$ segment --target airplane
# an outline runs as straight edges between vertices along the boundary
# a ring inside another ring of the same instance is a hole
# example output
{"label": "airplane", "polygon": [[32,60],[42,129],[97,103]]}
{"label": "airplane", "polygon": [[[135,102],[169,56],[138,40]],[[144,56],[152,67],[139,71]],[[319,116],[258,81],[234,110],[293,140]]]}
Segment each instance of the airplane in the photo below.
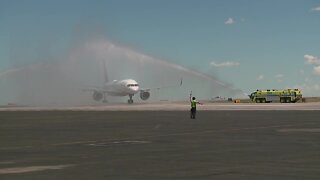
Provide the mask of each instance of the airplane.
{"label": "airplane", "polygon": [[[87,89],[84,90],[87,91],[93,91],[93,96],[92,96],[95,101],[101,101],[105,103],[107,102],[106,97],[107,95],[112,96],[129,96],[128,103],[129,104],[133,104],[133,100],[132,98],[134,95],[139,93],[141,99],[145,101],[149,99],[150,97],[150,90],[153,89],[160,89],[160,87],[155,88],[141,89],[138,82],[137,81],[133,79],[115,80],[114,80],[110,82],[108,80],[108,76],[106,70],[105,61],[104,63],[104,77],[105,83],[103,87],[94,87]],[[180,86],[182,86],[182,79],[181,77]],[[166,87],[161,87],[164,88],[168,88]]]}

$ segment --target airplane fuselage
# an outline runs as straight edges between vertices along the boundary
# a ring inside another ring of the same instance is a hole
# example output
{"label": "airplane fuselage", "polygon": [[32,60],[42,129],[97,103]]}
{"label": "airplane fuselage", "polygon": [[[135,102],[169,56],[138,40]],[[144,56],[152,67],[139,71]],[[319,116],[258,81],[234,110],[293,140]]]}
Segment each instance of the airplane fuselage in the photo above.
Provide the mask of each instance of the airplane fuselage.
{"label": "airplane fuselage", "polygon": [[106,83],[104,87],[103,88],[105,92],[107,92],[108,95],[115,96],[128,96],[133,95],[138,93],[140,89],[139,90],[139,85],[135,80],[131,79],[124,79],[126,80],[121,80],[119,81],[115,80],[111,82]]}

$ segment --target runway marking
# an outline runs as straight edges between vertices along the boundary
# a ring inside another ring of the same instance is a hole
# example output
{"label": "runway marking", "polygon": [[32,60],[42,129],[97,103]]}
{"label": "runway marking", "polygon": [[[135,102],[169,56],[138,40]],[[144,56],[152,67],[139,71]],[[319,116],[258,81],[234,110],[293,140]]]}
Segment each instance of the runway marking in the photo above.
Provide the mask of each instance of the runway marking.
{"label": "runway marking", "polygon": [[11,161],[2,161],[1,163],[0,161],[0,165],[9,164],[15,164],[15,162]]}
{"label": "runway marking", "polygon": [[125,141],[120,141],[106,142],[98,143],[90,144],[87,145],[91,146],[107,146],[122,145],[129,145],[144,144],[148,144],[152,142],[150,141],[145,141],[129,140],[123,140]]}
{"label": "runway marking", "polygon": [[278,132],[307,132],[314,133],[318,133],[320,132],[320,128],[305,128],[301,129],[279,129]]}
{"label": "runway marking", "polygon": [[[291,127],[305,125],[310,125],[319,124],[317,123],[306,123],[302,124],[293,124],[281,125],[265,126],[257,127],[237,128],[225,129],[209,130],[198,132],[200,131],[193,131],[185,132],[160,135],[137,137],[129,138],[117,139],[119,138],[111,139],[93,140],[83,141],[67,142],[63,143],[59,143],[43,145],[38,145],[41,146],[62,146],[69,145],[90,144],[95,144],[103,142],[108,142],[123,141],[121,142],[128,141],[137,141],[140,139],[155,138],[162,137],[179,136],[197,134],[202,134],[217,133],[233,131],[250,130],[261,129],[278,128]],[[23,149],[21,148],[30,148],[39,147],[37,146],[23,146],[21,147],[10,147],[0,148],[0,150]]]}
{"label": "runway marking", "polygon": [[[290,124],[286,125],[282,125],[266,126],[257,127],[239,128],[224,129],[220,130],[210,130],[198,132],[199,131],[193,131],[180,133],[168,134],[164,135],[150,136],[141,137],[131,138],[134,139],[141,139],[150,138],[161,137],[178,136],[186,135],[199,134],[217,133],[232,131],[250,130],[261,129],[277,128],[288,127],[293,127],[299,125],[299,126],[302,124]],[[318,123],[305,123],[302,125],[311,125],[316,124]]]}
{"label": "runway marking", "polygon": [[68,142],[63,143],[49,144],[49,146],[56,146],[71,145],[83,144],[90,143],[95,143],[99,141],[95,140],[91,140],[89,141],[82,141]]}
{"label": "runway marking", "polygon": [[[91,142],[95,143],[99,142],[108,141],[132,141],[140,139],[154,138],[161,137],[180,136],[186,135],[199,134],[218,133],[232,131],[248,130],[261,129],[276,128],[289,127],[293,127],[299,125],[299,126],[302,124],[290,124],[286,125],[282,125],[266,126],[257,127],[245,128],[234,128],[230,129],[214,130],[200,131],[202,132],[196,131],[184,132],[180,133],[176,133],[163,135],[147,136],[130,138],[118,139],[101,140],[93,141],[87,141],[77,142],[77,144],[84,144],[85,142],[89,142],[85,144],[87,144]],[[305,123],[302,125],[311,125],[316,124],[318,123]],[[59,145],[67,145],[76,144],[74,143],[64,143],[62,144]]]}
{"label": "runway marking", "polygon": [[1,147],[0,150],[9,150],[22,149],[31,148],[34,146],[20,146],[18,147]]}
{"label": "runway marking", "polygon": [[75,165],[56,165],[54,166],[33,166],[23,167],[7,168],[0,169],[0,174],[10,174],[25,173],[38,171],[53,170],[58,170],[73,166]]}

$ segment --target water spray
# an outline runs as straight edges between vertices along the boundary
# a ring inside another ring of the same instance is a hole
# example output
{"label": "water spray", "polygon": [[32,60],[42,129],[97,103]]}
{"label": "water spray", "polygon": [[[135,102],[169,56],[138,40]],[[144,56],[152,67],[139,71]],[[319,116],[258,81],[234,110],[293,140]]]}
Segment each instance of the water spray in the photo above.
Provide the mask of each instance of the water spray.
{"label": "water spray", "polygon": [[[240,94],[242,91],[228,85],[211,76],[159,59],[154,58],[144,54],[122,46],[118,46],[108,41],[102,40],[95,40],[79,44],[72,48],[63,59],[52,60],[50,63],[36,63],[23,67],[10,69],[0,72],[0,80],[5,76],[7,81],[12,81],[16,83],[11,87],[5,83],[6,88],[11,88],[16,90],[15,94],[11,94],[16,98],[12,102],[21,102],[24,104],[50,104],[54,103],[59,104],[72,104],[76,103],[85,104],[92,102],[91,95],[81,94],[80,87],[87,86],[101,86],[104,82],[105,76],[103,68],[107,66],[109,79],[120,79],[131,78],[136,79],[144,88],[163,86],[174,83],[176,83],[176,77],[184,77],[184,86],[179,89],[174,89],[164,90],[161,94],[168,98],[178,100],[186,98],[181,92],[183,88],[186,90],[192,88],[197,88],[197,93],[203,97],[200,98],[208,98],[215,93],[228,93],[232,94],[236,93]],[[101,61],[106,63],[101,65]],[[120,98],[119,102],[124,102]],[[193,95],[191,90],[190,95]],[[180,85],[182,85],[182,78]]]}

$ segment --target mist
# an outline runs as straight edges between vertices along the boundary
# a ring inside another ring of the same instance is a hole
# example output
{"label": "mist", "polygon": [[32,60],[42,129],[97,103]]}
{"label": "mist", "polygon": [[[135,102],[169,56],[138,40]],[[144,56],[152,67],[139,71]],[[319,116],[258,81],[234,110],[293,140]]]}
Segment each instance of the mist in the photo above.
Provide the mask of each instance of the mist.
{"label": "mist", "polygon": [[[141,88],[149,88],[168,87],[166,88],[151,90],[151,98],[145,102],[172,101],[188,100],[190,91],[199,99],[208,100],[215,96],[232,97],[243,97],[242,91],[212,76],[160,59],[155,58],[122,45],[118,45],[103,37],[97,37],[83,38],[72,43],[71,47],[67,48],[64,53],[58,54],[54,56],[50,55],[50,60],[36,61],[25,65],[0,72],[0,85],[1,91],[0,104],[14,103],[23,105],[36,106],[63,106],[82,105],[103,104],[100,102],[95,102],[92,98],[92,93],[83,91],[83,89],[94,86],[102,87],[104,82],[103,68],[103,61],[105,61],[109,80],[135,79],[139,83]],[[108,96],[107,98],[110,103],[115,102],[121,102],[126,103],[127,97],[116,97]],[[143,102],[137,93],[133,98],[136,103]],[[184,83],[179,87],[181,77]]]}

